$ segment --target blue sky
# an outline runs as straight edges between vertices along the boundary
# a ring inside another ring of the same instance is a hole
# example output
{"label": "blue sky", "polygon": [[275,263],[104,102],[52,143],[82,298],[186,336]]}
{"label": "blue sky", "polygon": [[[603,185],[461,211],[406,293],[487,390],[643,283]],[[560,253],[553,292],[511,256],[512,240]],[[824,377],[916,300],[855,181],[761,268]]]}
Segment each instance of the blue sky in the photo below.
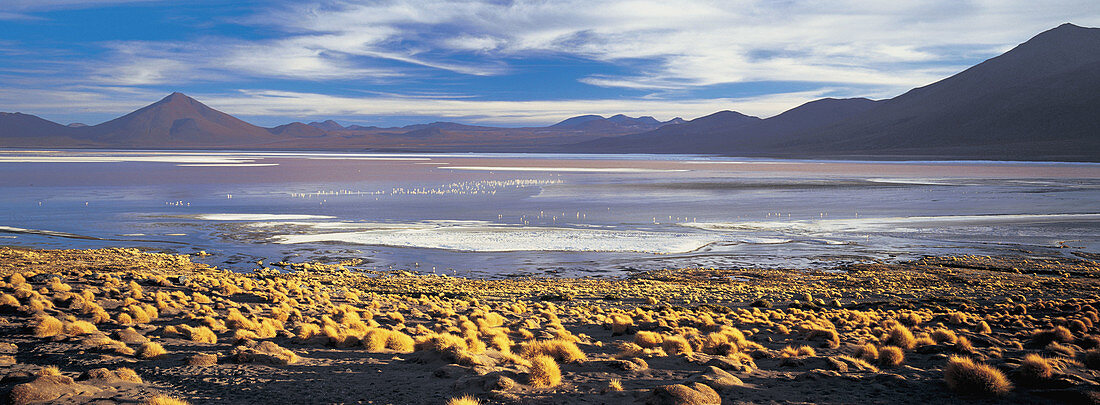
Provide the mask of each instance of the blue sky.
{"label": "blue sky", "polygon": [[890,97],[950,75],[1004,51],[1042,31],[1068,21],[1083,26],[1100,26],[1100,3],[1094,0],[1016,1],[745,1],[312,1],[2,0],[0,10],[0,110],[32,113],[57,122],[95,124],[146,105],[176,90],[216,108],[262,126],[332,118],[343,123],[384,126],[439,121],[512,126],[545,125],[579,114],[651,115],[663,120],[678,116],[689,119],[725,109],[766,117],[820,97]]}

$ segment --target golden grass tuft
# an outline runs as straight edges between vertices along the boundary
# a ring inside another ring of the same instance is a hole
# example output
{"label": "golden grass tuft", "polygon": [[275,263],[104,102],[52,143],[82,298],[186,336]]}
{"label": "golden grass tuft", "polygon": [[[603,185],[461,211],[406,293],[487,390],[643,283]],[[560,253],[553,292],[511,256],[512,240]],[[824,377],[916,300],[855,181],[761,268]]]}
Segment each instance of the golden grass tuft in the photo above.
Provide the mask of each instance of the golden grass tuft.
{"label": "golden grass tuft", "polygon": [[895,367],[904,363],[905,357],[903,350],[901,348],[894,346],[884,346],[878,350],[878,361],[881,366],[888,367]]}
{"label": "golden grass tuft", "polygon": [[612,314],[610,317],[611,324],[610,325],[614,336],[615,335],[619,335],[627,333],[634,324],[633,319],[629,315],[621,314]]}
{"label": "golden grass tuft", "polygon": [[481,401],[472,396],[467,394],[460,397],[453,397],[449,399],[446,403],[446,405],[480,405]]}
{"label": "golden grass tuft", "polygon": [[377,352],[386,349],[392,350],[403,353],[407,353],[412,352],[415,348],[415,342],[413,338],[402,332],[379,328],[375,328],[367,331],[361,341],[363,345],[368,351]]}
{"label": "golden grass tuft", "polygon": [[194,342],[216,344],[217,342],[217,336],[212,330],[205,326],[195,327],[190,327],[186,325],[179,325],[179,328],[188,339]]}
{"label": "golden grass tuft", "polygon": [[189,402],[181,399],[162,395],[157,395],[145,401],[144,405],[189,405]]}
{"label": "golden grass tuft", "polygon": [[5,293],[0,296],[0,306],[13,307],[19,307],[20,303],[17,298],[9,294]]}
{"label": "golden grass tuft", "polygon": [[985,321],[981,321],[978,325],[975,331],[980,334],[988,334],[992,333],[992,330],[989,324]]}
{"label": "golden grass tuft", "polygon": [[64,333],[68,335],[84,335],[98,332],[98,328],[93,324],[87,321],[77,320],[78,321],[66,322],[64,325]]}
{"label": "golden grass tuft", "polygon": [[930,338],[938,344],[954,344],[957,342],[958,338],[957,334],[953,331],[946,329],[938,329],[933,331]]}
{"label": "golden grass tuft", "polygon": [[685,356],[694,354],[694,351],[690,343],[682,336],[675,335],[671,336],[664,336],[661,347],[670,355],[685,355]]}
{"label": "golden grass tuft", "polygon": [[643,348],[652,348],[661,346],[663,340],[660,334],[652,331],[638,331],[634,337],[634,343]]}
{"label": "golden grass tuft", "polygon": [[553,387],[559,385],[562,379],[560,368],[552,357],[543,355],[531,359],[531,366],[529,367],[528,384],[534,387]]}
{"label": "golden grass tuft", "polygon": [[855,353],[855,357],[859,358],[866,361],[877,361],[879,354],[877,347],[871,343],[866,343],[857,348]]}
{"label": "golden grass tuft", "polygon": [[544,355],[550,356],[559,361],[567,363],[573,363],[586,361],[587,357],[583,351],[573,342],[560,339],[547,340],[522,343],[519,351],[519,355],[524,358],[531,359]]}
{"label": "golden grass tuft", "polygon": [[34,336],[42,338],[56,336],[64,332],[64,326],[62,322],[53,316],[46,315],[35,319],[32,327]]}
{"label": "golden grass tuft", "polygon": [[1002,371],[991,366],[975,362],[967,357],[951,356],[945,369],[945,381],[949,388],[959,393],[987,396],[998,396],[1007,394],[1013,387]]}
{"label": "golden grass tuft", "polygon": [[1054,367],[1049,360],[1035,353],[1030,353],[1024,357],[1019,368],[1020,376],[1026,380],[1033,381],[1039,381],[1051,378],[1054,372]]}
{"label": "golden grass tuft", "polygon": [[167,354],[167,352],[160,343],[153,342],[144,342],[137,351],[138,357],[144,359],[154,359],[158,358]]}
{"label": "golden grass tuft", "polygon": [[608,385],[605,390],[609,392],[616,392],[623,391],[622,381],[618,379],[613,379],[608,382]]}
{"label": "golden grass tuft", "polygon": [[905,349],[912,349],[916,344],[916,339],[910,330],[906,327],[900,324],[898,324],[893,326],[883,340],[885,344],[899,347]]}

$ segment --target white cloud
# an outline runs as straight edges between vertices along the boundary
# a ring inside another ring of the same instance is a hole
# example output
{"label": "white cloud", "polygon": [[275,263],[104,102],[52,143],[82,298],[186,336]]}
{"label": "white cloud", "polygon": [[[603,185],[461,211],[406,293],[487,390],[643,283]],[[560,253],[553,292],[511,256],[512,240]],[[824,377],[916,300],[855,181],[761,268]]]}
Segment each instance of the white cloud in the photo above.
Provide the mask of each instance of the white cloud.
{"label": "white cloud", "polygon": [[293,6],[257,16],[249,22],[279,27],[297,35],[331,34],[313,37],[316,47],[347,52],[340,39],[383,27],[391,29],[384,40],[371,43],[372,53],[403,60],[395,55],[405,55],[414,63],[469,74],[494,74],[501,69],[484,68],[487,61],[443,63],[444,58],[408,57],[425,49],[439,53],[476,53],[504,60],[539,54],[572,56],[618,64],[631,72],[620,76],[592,75],[582,82],[600,86],[638,88],[685,88],[751,81],[798,81],[880,85],[899,90],[928,83],[967,64],[946,50],[960,46],[1002,47],[1071,19],[1086,24],[1100,22],[1100,9],[1093,0],[1065,0],[1036,4],[1024,1],[972,1],[938,0],[918,3],[853,0],[835,2],[750,0],[730,1],[691,0],[674,2],[626,0],[592,2],[584,0],[494,2],[490,1],[390,1],[349,1]]}

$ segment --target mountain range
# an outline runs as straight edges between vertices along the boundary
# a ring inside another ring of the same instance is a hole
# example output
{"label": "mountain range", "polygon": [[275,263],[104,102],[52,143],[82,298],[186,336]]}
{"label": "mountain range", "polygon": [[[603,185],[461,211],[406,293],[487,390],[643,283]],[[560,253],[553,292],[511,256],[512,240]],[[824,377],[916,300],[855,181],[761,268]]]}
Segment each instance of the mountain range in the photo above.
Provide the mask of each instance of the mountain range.
{"label": "mountain range", "polygon": [[677,118],[663,122],[650,117],[581,115],[544,127],[506,128],[442,122],[395,127],[344,126],[332,120],[306,123],[296,122],[271,128],[255,126],[209,107],[179,92],[124,116],[96,125],[62,125],[25,113],[0,113],[0,147],[342,149],[390,149],[460,151],[526,151],[602,153],[710,153],[745,156],[811,157],[856,157],[1100,161],[1100,29],[1064,24],[1036,36],[1005,53],[942,80],[883,101],[860,98],[814,100],[767,119],[725,110],[687,121]]}
{"label": "mountain range", "polygon": [[438,122],[397,127],[369,127],[354,125],[346,127],[332,120],[308,123],[295,122],[270,128],[256,126],[209,107],[190,97],[177,92],[127,115],[96,125],[62,125],[31,115],[19,113],[0,113],[0,147],[74,147],[175,149],[183,148],[336,149],[387,148],[456,149],[474,148],[479,150],[519,148],[566,144],[613,136],[649,131],[667,124],[682,122],[679,118],[664,122],[648,117],[632,118],[621,114],[608,118],[592,115],[571,118],[550,127],[509,128],[467,125],[448,122]]}

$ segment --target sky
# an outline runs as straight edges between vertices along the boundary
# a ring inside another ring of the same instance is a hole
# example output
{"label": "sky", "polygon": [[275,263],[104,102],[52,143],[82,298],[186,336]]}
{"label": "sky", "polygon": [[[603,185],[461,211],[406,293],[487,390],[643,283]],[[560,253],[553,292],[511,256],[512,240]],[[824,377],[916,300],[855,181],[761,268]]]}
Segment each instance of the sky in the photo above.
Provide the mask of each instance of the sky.
{"label": "sky", "polygon": [[1067,22],[1090,27],[1100,26],[1100,2],[1090,0],[1019,1],[1015,0],[841,1],[764,0],[701,1],[551,0],[392,1],[108,0],[0,0],[0,111],[30,113],[61,123],[100,123],[159,100],[173,91],[183,92],[215,108],[258,125],[273,126],[289,122],[334,119],[343,124],[394,126],[438,121],[507,126],[540,126],[585,114],[694,118],[727,109],[765,118],[821,97],[888,98],[936,81],[1003,52],[1045,30]]}

